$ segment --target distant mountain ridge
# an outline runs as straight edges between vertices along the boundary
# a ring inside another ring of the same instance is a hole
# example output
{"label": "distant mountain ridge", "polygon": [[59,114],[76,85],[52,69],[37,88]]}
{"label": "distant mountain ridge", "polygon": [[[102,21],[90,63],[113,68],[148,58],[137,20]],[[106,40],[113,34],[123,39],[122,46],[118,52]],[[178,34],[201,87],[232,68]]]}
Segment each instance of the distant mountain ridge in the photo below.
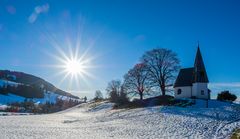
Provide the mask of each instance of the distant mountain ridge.
{"label": "distant mountain ridge", "polygon": [[[28,92],[27,96],[23,96],[25,95],[24,92],[20,92],[20,96],[22,96],[30,98],[35,98],[35,96],[41,97],[41,95],[33,94],[40,91],[35,91],[38,90],[49,91],[62,96],[65,96],[77,99],[79,99],[79,97],[73,95],[60,89],[59,89],[52,84],[39,77],[29,74],[22,72],[6,70],[0,70],[0,79],[2,80],[14,82],[20,84],[20,87],[17,88],[28,90],[25,92]],[[14,90],[14,89],[11,89],[14,87],[6,86],[5,87],[5,92],[11,90],[13,90],[13,91],[10,92],[14,92],[14,91],[19,93],[19,89]],[[0,93],[3,94],[4,94],[4,89],[0,89]],[[34,91],[30,92],[32,91],[30,90],[36,90]],[[17,95],[19,95],[18,93]]]}

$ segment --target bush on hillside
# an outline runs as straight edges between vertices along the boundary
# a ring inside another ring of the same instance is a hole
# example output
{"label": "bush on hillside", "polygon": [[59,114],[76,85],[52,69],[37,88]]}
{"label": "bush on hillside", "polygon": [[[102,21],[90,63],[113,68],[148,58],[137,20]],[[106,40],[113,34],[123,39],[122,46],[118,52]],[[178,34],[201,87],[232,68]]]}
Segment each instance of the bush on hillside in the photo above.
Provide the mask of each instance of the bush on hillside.
{"label": "bush on hillside", "polygon": [[159,105],[166,106],[170,106],[175,105],[179,103],[186,103],[180,100],[175,100],[174,97],[168,95],[162,96],[163,95],[159,96],[158,96],[145,99],[141,100],[142,99],[134,99],[131,101],[129,102],[128,100],[128,103],[123,103],[125,104],[119,105],[119,104],[114,106],[114,109],[129,108],[139,108],[144,107],[159,106]]}
{"label": "bush on hillside", "polygon": [[224,91],[220,93],[219,93],[217,97],[217,100],[224,101],[235,101],[237,98],[237,96],[233,94],[228,91]]}

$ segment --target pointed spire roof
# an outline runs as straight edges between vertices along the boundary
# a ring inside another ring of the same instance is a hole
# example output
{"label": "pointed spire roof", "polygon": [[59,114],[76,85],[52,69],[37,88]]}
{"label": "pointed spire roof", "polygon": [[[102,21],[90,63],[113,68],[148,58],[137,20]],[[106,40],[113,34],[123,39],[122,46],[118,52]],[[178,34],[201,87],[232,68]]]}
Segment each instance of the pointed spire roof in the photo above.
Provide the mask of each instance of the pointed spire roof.
{"label": "pointed spire roof", "polygon": [[198,47],[196,56],[194,66],[194,80],[193,82],[197,83],[195,82],[208,83],[209,81],[207,76],[207,72],[206,72],[203,60],[200,49],[199,45],[199,41],[198,43]]}

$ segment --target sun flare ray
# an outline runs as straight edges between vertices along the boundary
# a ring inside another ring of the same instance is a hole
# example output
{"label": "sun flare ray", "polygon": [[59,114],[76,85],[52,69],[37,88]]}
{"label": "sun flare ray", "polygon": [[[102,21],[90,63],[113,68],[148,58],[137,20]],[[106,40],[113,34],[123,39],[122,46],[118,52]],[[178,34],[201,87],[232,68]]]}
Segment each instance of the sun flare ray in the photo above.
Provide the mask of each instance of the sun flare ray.
{"label": "sun flare ray", "polygon": [[[89,52],[90,48],[88,48],[84,51],[82,53],[78,52],[80,51],[80,43],[78,40],[75,49],[72,48],[72,46],[67,46],[69,51],[66,52],[59,47],[60,46],[55,46],[56,49],[57,47],[57,52],[61,55],[54,55],[48,54],[59,62],[59,64],[53,65],[51,66],[60,69],[60,71],[55,74],[58,75],[58,76],[64,74],[63,78],[60,80],[59,85],[61,85],[65,80],[69,79],[68,85],[67,86],[69,90],[71,90],[73,85],[73,82],[78,85],[82,81],[87,84],[88,84],[88,79],[86,78],[91,78],[95,79],[95,76],[90,73],[90,69],[95,68],[95,66],[91,65],[93,60],[97,57],[91,56],[90,58],[89,56]],[[68,42],[69,45],[72,44]]]}
{"label": "sun flare ray", "polygon": [[[59,71],[55,73],[51,76],[59,77],[60,75],[61,79],[57,82],[59,86],[63,85],[67,87],[69,91],[70,90],[82,87],[83,85],[90,86],[89,79],[97,79],[95,78],[97,77],[90,72],[95,72],[92,70],[98,67],[92,62],[96,59],[99,58],[97,54],[91,55],[90,53],[95,44],[97,39],[93,39],[89,38],[90,42],[86,41],[89,43],[83,45],[82,38],[83,33],[82,32],[83,30],[82,25],[79,25],[76,31],[75,29],[73,33],[77,33],[76,36],[66,35],[64,39],[59,40],[59,36],[61,39],[62,37],[55,34],[51,34],[51,31],[43,30],[42,35],[47,42],[55,49],[54,53],[47,51],[47,50],[43,52],[55,60],[56,64],[50,64],[45,66],[49,68],[54,68],[58,70]],[[65,33],[67,34],[71,34],[72,33],[67,32]]]}

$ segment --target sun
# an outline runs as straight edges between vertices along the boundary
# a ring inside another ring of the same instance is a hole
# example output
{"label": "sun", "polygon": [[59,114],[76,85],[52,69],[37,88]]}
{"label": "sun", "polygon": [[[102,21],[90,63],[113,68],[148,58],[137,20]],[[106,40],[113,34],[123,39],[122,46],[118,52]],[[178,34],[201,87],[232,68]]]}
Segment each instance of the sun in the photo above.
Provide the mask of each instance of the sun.
{"label": "sun", "polygon": [[97,79],[96,75],[93,74],[97,67],[98,69],[100,65],[96,65],[95,60],[97,59],[102,55],[95,52],[94,55],[91,53],[92,49],[95,44],[96,40],[95,39],[91,39],[88,43],[82,43],[81,38],[82,34],[80,30],[79,31],[80,27],[76,27],[78,28],[76,32],[77,34],[72,35],[67,33],[63,40],[58,40],[56,36],[56,39],[52,34],[47,32],[45,33],[44,34],[49,42],[52,47],[53,45],[53,52],[47,51],[49,50],[43,51],[54,60],[54,64],[47,65],[43,65],[45,66],[53,68],[57,71],[55,71],[52,76],[57,77],[59,77],[58,84],[56,85],[60,86],[63,85],[68,87],[68,90],[72,90],[74,87],[75,89],[83,85],[84,83],[84,85],[88,86],[90,82],[88,81],[92,80],[96,80]]}
{"label": "sun", "polygon": [[86,53],[88,52],[84,51],[81,54],[77,48],[74,52],[74,50],[72,50],[68,53],[60,48],[56,50],[58,50],[60,55],[51,55],[57,60],[58,64],[52,66],[56,68],[57,68],[59,72],[55,72],[57,76],[61,76],[62,79],[60,80],[58,85],[60,85],[65,81],[67,80],[69,88],[69,90],[73,89],[71,88],[73,84],[78,85],[83,82],[86,83],[88,83],[88,79],[95,79],[95,76],[90,73],[95,67],[92,63],[94,62],[92,60],[96,58],[92,56]]}
{"label": "sun", "polygon": [[58,72],[55,73],[56,76],[61,76],[61,78],[59,81],[58,85],[62,85],[62,83],[66,83],[65,81],[69,82],[68,83],[69,89],[70,91],[72,88],[72,86],[82,84],[88,84],[88,80],[91,79],[96,79],[96,77],[92,74],[91,73],[96,67],[94,63],[93,65],[93,60],[97,58],[89,53],[88,54],[89,49],[84,50],[80,51],[79,47],[77,46],[74,48],[73,46],[69,46],[69,50],[65,50],[60,47],[57,47],[56,45],[57,54],[50,54],[48,55],[52,56],[56,61],[58,63],[51,66],[58,69]]}
{"label": "sun", "polygon": [[66,71],[71,74],[74,75],[82,74],[84,71],[84,66],[80,60],[76,59],[71,59],[67,61],[66,60],[65,69]]}

